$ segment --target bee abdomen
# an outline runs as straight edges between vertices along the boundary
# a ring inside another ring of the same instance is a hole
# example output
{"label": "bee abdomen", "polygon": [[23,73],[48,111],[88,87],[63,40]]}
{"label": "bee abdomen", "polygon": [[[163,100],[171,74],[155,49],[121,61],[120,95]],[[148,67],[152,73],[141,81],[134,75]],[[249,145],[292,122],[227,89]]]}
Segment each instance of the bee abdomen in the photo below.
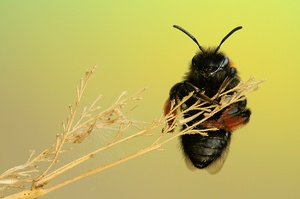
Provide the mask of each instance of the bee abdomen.
{"label": "bee abdomen", "polygon": [[231,133],[224,130],[217,130],[219,131],[215,131],[208,133],[208,136],[203,136],[199,134],[190,134],[182,135],[181,138],[182,145],[184,154],[188,157],[194,166],[201,169],[205,168],[211,164],[222,156],[223,151],[225,151],[230,141],[230,139]]}

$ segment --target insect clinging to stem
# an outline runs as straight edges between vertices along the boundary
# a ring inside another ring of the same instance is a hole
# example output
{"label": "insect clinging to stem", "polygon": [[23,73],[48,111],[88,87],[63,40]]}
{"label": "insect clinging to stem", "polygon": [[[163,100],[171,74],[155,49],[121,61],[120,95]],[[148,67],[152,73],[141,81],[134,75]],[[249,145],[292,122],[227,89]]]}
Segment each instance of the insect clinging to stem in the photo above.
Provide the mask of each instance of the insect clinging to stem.
{"label": "insect clinging to stem", "polygon": [[[203,48],[194,37],[188,31],[177,25],[172,26],[183,32],[196,43],[200,51],[192,58],[189,70],[185,75],[182,81],[174,85],[170,90],[169,97],[165,104],[164,111],[166,116],[170,112],[171,102],[175,100],[175,105],[179,103],[183,98],[193,92],[192,96],[180,106],[181,111],[186,110],[198,101],[205,102],[208,109],[211,105],[220,103],[221,98],[216,96],[222,92],[228,91],[236,86],[240,83],[240,78],[238,75],[237,70],[227,56],[223,53],[219,51],[222,44],[234,33],[242,28],[240,25],[232,30],[223,38],[218,46],[213,48]],[[218,172],[221,168],[226,158],[231,138],[231,135],[234,130],[248,123],[250,118],[251,112],[247,107],[247,98],[232,104],[224,109],[215,114],[205,121],[194,127],[193,130],[201,130],[209,128],[215,128],[216,130],[204,132],[208,135],[205,136],[198,133],[188,134],[188,133],[181,135],[181,142],[182,148],[186,161],[196,168],[202,169],[206,168],[209,172],[214,173]],[[204,118],[204,114],[197,115],[200,110],[190,110],[183,113],[183,118],[191,118],[192,115],[194,118],[181,126],[182,130],[194,125]],[[234,93],[228,93],[228,97]],[[173,114],[178,114],[175,110]]]}

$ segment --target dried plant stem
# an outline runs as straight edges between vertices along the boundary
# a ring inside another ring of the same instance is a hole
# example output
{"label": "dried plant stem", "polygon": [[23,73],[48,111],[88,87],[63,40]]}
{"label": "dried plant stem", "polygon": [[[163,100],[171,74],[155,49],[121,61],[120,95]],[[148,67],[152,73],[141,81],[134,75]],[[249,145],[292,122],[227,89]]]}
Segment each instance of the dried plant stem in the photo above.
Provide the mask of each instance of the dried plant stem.
{"label": "dried plant stem", "polygon": [[138,136],[140,136],[145,133],[143,132],[139,132],[135,134],[127,137],[123,139],[113,142],[90,153],[73,161],[68,164],[63,166],[44,177],[43,179],[39,181],[39,184],[43,184],[48,181],[56,177],[70,169],[90,159],[96,154],[102,151],[114,146],[118,144],[126,141]]}
{"label": "dried plant stem", "polygon": [[[77,86],[77,99],[75,103],[75,107],[73,110],[71,105],[69,106],[70,110],[70,116],[68,120],[67,121],[67,125],[65,126],[63,134],[61,138],[57,140],[56,146],[56,150],[53,158],[50,165],[49,165],[47,169],[38,176],[35,180],[37,182],[49,171],[56,161],[59,154],[68,136],[72,133],[71,130],[74,120],[75,117],[83,94],[88,83],[88,82],[94,73],[94,72],[96,69],[96,67],[95,67],[90,71],[86,72],[86,74],[85,78],[80,81],[80,84],[78,88]],[[35,186],[36,186],[36,184],[32,184]]]}
{"label": "dried plant stem", "polygon": [[157,144],[153,145],[150,145],[150,146],[131,155],[113,162],[104,166],[100,166],[93,169],[87,172],[81,174],[75,177],[53,186],[49,188],[43,188],[30,190],[26,190],[10,196],[4,198],[7,199],[15,199],[20,198],[33,199],[37,197],[40,197],[47,194],[48,193],[66,185],[76,181],[94,174],[110,168],[119,164],[137,157],[142,155],[146,153],[157,149],[161,147],[161,145]]}
{"label": "dried plant stem", "polygon": [[[34,153],[31,153],[30,157],[26,163],[12,168],[0,175],[0,184],[6,184],[0,189],[15,188],[25,188],[25,190],[4,198],[37,198],[66,185],[78,180],[102,171],[152,151],[160,149],[163,145],[180,136],[187,133],[198,133],[206,135],[205,132],[216,129],[205,129],[196,131],[194,127],[200,124],[218,112],[234,103],[243,100],[247,94],[255,90],[262,81],[256,82],[251,78],[247,83],[241,83],[236,87],[226,92],[220,91],[217,97],[221,98],[220,104],[216,104],[210,105],[205,102],[197,103],[178,114],[173,114],[181,105],[193,95],[193,93],[186,97],[178,104],[172,104],[170,113],[166,115],[162,115],[157,121],[150,123],[148,127],[133,134],[124,136],[128,128],[136,126],[136,122],[127,119],[126,114],[134,109],[135,106],[128,111],[124,113],[123,108],[130,102],[135,102],[141,99],[139,96],[144,89],[126,98],[126,93],[122,93],[115,103],[105,110],[101,112],[97,104],[100,99],[99,96],[89,108],[85,107],[77,120],[80,102],[89,80],[94,73],[96,66],[91,71],[87,72],[85,78],[82,79],[77,90],[77,98],[74,108],[69,105],[70,114],[67,120],[63,125],[63,133],[56,136],[56,142],[51,146],[38,155],[34,157]],[[152,135],[154,130],[159,132],[158,137],[148,145],[142,149],[118,160],[115,160],[105,165],[98,166],[69,179],[57,184],[51,184],[52,180],[60,176],[75,167],[91,159],[96,155],[107,149],[138,137]],[[105,146],[99,148],[54,170],[53,167],[57,162],[60,153],[70,151],[64,148],[66,143],[79,144],[91,134],[95,130],[104,128],[107,126],[118,124],[118,127],[112,140]],[[192,125],[177,133],[169,134],[179,125],[185,125],[189,121],[200,114],[204,114],[204,119]],[[45,170],[40,172],[37,168],[37,163],[48,160],[49,164]],[[189,118],[182,119],[182,114],[192,110],[197,110],[199,113]],[[31,188],[20,184],[22,183],[31,183]],[[236,93],[228,97],[226,95],[227,93]]]}
{"label": "dried plant stem", "polygon": [[62,183],[56,185],[50,188],[48,188],[52,191],[56,189],[71,183],[80,179],[84,178],[102,171],[110,168],[119,164],[137,157],[149,152],[157,149],[161,147],[161,145],[159,144],[153,144],[155,145],[151,145],[146,148],[135,153],[124,158],[122,158],[111,163],[106,165],[97,167],[87,172],[81,174],[77,176]]}

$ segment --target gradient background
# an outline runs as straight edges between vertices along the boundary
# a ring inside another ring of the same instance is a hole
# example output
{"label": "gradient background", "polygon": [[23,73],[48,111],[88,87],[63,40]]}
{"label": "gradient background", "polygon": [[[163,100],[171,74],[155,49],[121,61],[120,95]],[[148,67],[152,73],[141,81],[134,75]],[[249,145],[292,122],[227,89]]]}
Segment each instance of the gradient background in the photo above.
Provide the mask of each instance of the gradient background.
{"label": "gradient background", "polygon": [[[300,198],[300,168],[299,93],[300,3],[294,0],[278,1],[158,1],[55,1],[9,1],[1,0],[0,5],[0,119],[1,133],[0,172],[25,162],[31,149],[40,152],[54,142],[55,134],[61,132],[61,121],[65,119],[68,112],[67,105],[74,102],[76,86],[85,71],[97,64],[98,68],[89,86],[83,102],[90,104],[98,94],[103,94],[103,105],[112,103],[124,89],[131,93],[147,86],[147,90],[143,95],[144,99],[132,117],[137,120],[150,122],[158,118],[161,113],[163,104],[172,85],[181,79],[198,47],[187,36],[172,28],[173,24],[181,25],[195,36],[202,46],[218,45],[223,36],[240,24],[244,28],[228,39],[221,48],[235,63],[243,80],[247,80],[253,74],[258,79],[267,79],[258,91],[250,95],[248,104],[253,113],[250,124],[235,132],[228,158],[221,172],[216,175],[210,175],[204,171],[190,171],[185,167],[177,140],[165,145],[165,152],[153,152],[59,189],[43,198],[229,198]],[[95,148],[102,141],[96,135],[93,142],[87,143],[86,149]],[[119,155],[126,155],[126,148],[120,147],[114,151]],[[85,151],[79,151],[75,157],[82,155]],[[90,166],[96,166],[98,162],[92,162]],[[108,156],[113,156],[114,148]]]}

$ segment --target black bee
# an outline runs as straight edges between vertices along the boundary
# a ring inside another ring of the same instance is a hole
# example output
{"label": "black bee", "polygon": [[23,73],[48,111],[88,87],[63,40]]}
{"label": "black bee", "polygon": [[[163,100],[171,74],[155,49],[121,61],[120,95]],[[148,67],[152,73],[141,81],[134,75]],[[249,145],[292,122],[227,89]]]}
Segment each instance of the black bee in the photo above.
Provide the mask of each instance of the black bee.
{"label": "black bee", "polygon": [[[184,77],[183,81],[176,84],[171,88],[169,96],[164,109],[166,116],[170,111],[171,101],[175,100],[176,105],[186,96],[193,92],[193,96],[186,101],[179,109],[185,110],[199,100],[207,103],[207,107],[213,104],[218,104],[221,98],[212,98],[221,91],[226,91],[235,87],[240,81],[237,71],[227,56],[219,51],[220,47],[227,38],[242,27],[240,26],[236,27],[225,36],[217,47],[213,48],[204,49],[191,34],[179,26],[175,25],[173,27],[180,30],[191,38],[198,46],[200,50],[192,59],[189,70]],[[218,129],[214,131],[207,131],[207,137],[200,134],[185,134],[181,136],[181,142],[186,161],[192,163],[192,167],[202,169],[207,168],[210,173],[215,173],[220,170],[226,158],[231,138],[231,134],[233,130],[244,125],[249,122],[251,112],[246,107],[247,101],[245,100],[235,103],[217,113],[204,122],[194,127],[193,130],[211,128]],[[195,124],[204,118],[203,114],[195,115],[200,112],[196,110],[192,110],[184,113],[183,118],[189,118],[196,115],[196,117],[192,119],[182,126],[183,130]],[[228,93],[229,96],[234,93]]]}

